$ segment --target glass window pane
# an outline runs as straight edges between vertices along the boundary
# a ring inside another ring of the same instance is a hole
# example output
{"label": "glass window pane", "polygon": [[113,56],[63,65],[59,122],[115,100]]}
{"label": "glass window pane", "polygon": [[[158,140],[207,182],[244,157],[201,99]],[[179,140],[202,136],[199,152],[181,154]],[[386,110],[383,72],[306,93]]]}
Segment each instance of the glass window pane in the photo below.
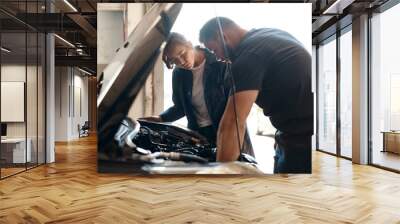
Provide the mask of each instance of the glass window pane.
{"label": "glass window pane", "polygon": [[318,125],[318,148],[327,152],[336,153],[336,43],[335,39],[323,45],[320,45],[318,49],[318,88],[318,117],[319,120]]}
{"label": "glass window pane", "polygon": [[372,95],[371,99],[372,137],[372,163],[393,169],[400,170],[400,112],[399,107],[400,83],[400,66],[398,54],[400,51],[400,34],[396,28],[400,19],[400,3],[392,8],[380,14],[373,15],[372,21],[372,74],[371,81]]}
{"label": "glass window pane", "polygon": [[352,34],[351,30],[340,36],[340,39],[340,97],[340,117],[341,125],[340,123],[341,131],[341,155],[347,157],[352,158]]}
{"label": "glass window pane", "polygon": [[26,32],[3,32],[1,35],[1,47],[8,50],[1,50],[1,107],[1,121],[4,131],[2,132],[1,147],[1,167],[2,178],[25,170],[26,161],[30,159],[30,148],[26,141],[25,99],[26,83]]}
{"label": "glass window pane", "polygon": [[[27,158],[27,167],[30,168],[38,165],[38,160],[38,140],[37,136],[38,128],[38,86],[37,88],[38,80],[38,34],[36,30],[31,29],[27,29],[27,63],[26,86],[26,121],[27,129],[26,127],[27,135],[27,150],[31,152],[28,154],[29,158]],[[37,16],[31,16],[39,11],[39,6],[37,1],[33,1],[31,2],[26,2],[27,4],[26,8],[24,11],[28,14],[25,14],[27,19],[33,23],[37,23],[37,21],[31,21],[33,20],[37,20]]]}
{"label": "glass window pane", "polygon": [[45,163],[45,59],[46,55],[45,48],[45,35],[39,32],[38,59],[39,60],[38,67],[38,80],[37,78],[38,84],[38,147],[38,164],[42,164]]}
{"label": "glass window pane", "polygon": [[[0,150],[0,156],[1,178],[22,171],[45,161],[45,102],[45,77],[44,73],[45,57],[45,37],[44,35],[1,12],[0,17],[8,22],[0,24],[1,59],[1,84],[2,102],[0,108],[2,115],[2,140]],[[45,1],[43,0],[37,1],[1,1],[0,6],[7,9],[22,20],[33,18],[37,18],[33,13],[45,13]],[[4,96],[7,100],[3,100]]]}
{"label": "glass window pane", "polygon": [[37,131],[38,133],[37,117],[38,113],[37,112],[37,89],[38,69],[37,65],[38,61],[38,48],[37,50],[38,42],[38,37],[36,32],[28,32],[27,35],[28,40],[27,43],[28,52],[27,59],[28,59],[27,66],[27,71],[26,90],[27,92],[26,97],[27,97],[26,101],[27,105],[26,109],[27,113],[27,141],[29,145],[31,151],[29,160],[28,164],[28,168],[32,167],[37,165]]}

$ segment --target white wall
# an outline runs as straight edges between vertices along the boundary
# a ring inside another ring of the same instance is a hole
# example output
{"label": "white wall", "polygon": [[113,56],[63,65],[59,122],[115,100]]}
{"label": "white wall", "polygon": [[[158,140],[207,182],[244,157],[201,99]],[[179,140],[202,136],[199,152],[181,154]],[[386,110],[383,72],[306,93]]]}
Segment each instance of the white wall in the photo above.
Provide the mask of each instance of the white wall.
{"label": "white wall", "polygon": [[[23,64],[3,64],[1,67],[1,81],[18,82],[24,82],[26,86],[26,107],[25,102],[21,112],[25,114],[26,111],[26,120],[22,122],[7,122],[7,137],[12,138],[25,138],[26,135],[29,140],[31,149],[32,161],[36,163],[36,158],[39,158],[39,163],[44,163],[44,136],[45,132],[44,128],[45,122],[44,111],[44,94],[45,90],[43,89],[44,85],[44,75],[42,71],[42,67],[38,67],[30,65],[26,66]],[[1,108],[2,111],[7,110],[12,110],[9,108]],[[37,152],[40,155],[37,157]],[[20,93],[24,95],[24,92]],[[7,97],[6,95],[1,97]]]}
{"label": "white wall", "polygon": [[[88,121],[88,78],[81,72],[75,68],[67,67],[56,67],[56,80],[55,87],[56,85],[55,98],[55,114],[56,126],[55,141],[70,141],[79,138],[78,125],[83,125],[85,121]],[[79,106],[81,108],[81,114]]]}
{"label": "white wall", "polygon": [[68,93],[68,83],[69,85],[68,76],[68,67],[56,67],[55,70],[56,75],[55,78],[55,135],[55,141],[67,141],[68,139],[67,121],[68,113],[68,102],[69,98]]}
{"label": "white wall", "polygon": [[[97,19],[97,70],[99,74],[104,70],[105,66],[109,63],[116,53],[116,49],[120,47],[124,40],[124,30],[123,15],[123,11],[104,11],[99,9]],[[99,6],[105,4],[98,4]]]}
{"label": "white wall", "polygon": [[[29,76],[33,71],[36,75],[36,68],[32,66],[25,67],[25,65],[11,64],[7,65],[2,65],[1,68],[1,81],[11,81],[26,82],[25,78],[26,74],[26,68]],[[7,122],[7,136],[10,137],[25,137],[25,123],[27,122]],[[28,92],[27,94],[28,98],[33,96],[36,97],[36,90],[33,92]],[[28,116],[28,121],[33,120],[29,117],[29,113]],[[1,110],[7,110],[7,108],[1,108]],[[29,101],[28,102],[32,101],[27,99]]]}
{"label": "white wall", "polygon": [[[16,65],[18,64],[13,65],[9,64],[11,65],[2,65],[1,68],[1,81],[13,81],[26,82],[25,77],[26,73],[26,69],[25,65]],[[11,123],[7,123],[7,136],[10,137],[25,137],[25,123],[23,122],[9,122]],[[1,108],[1,110],[7,110],[7,108]],[[30,70],[30,68],[27,69]]]}
{"label": "white wall", "polygon": [[71,127],[72,127],[71,131],[71,135],[73,139],[75,139],[79,137],[78,128],[78,123],[81,127],[83,125],[85,121],[88,121],[88,78],[81,75],[82,73],[81,74],[78,70],[78,75],[76,69],[75,71],[73,84],[74,88],[73,87],[74,91],[73,94],[75,95],[70,97],[74,100],[73,101],[70,105],[74,105],[72,110],[74,111],[72,114]]}

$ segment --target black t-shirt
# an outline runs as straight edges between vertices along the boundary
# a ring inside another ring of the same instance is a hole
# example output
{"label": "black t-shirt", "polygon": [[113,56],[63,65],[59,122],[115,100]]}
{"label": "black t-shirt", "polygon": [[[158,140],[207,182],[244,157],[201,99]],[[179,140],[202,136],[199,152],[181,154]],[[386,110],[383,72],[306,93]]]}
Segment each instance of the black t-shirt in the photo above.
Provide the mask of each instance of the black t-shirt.
{"label": "black t-shirt", "polygon": [[288,33],[277,29],[262,28],[250,30],[234,50],[232,57],[232,71],[235,82],[236,92],[248,90],[260,90],[255,103],[262,108],[265,115],[270,117],[271,122],[277,130],[288,133],[299,134],[312,134],[313,130],[313,96],[311,90],[311,56],[299,41]]}

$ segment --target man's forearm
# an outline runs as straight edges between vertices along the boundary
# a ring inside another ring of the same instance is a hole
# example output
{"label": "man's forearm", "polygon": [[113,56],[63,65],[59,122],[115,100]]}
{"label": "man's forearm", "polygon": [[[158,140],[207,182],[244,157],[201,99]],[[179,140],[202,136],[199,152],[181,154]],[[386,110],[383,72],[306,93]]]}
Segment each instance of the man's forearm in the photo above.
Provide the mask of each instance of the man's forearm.
{"label": "man's forearm", "polygon": [[[256,99],[258,94],[258,90],[249,90],[236,93],[229,97],[225,110],[220,123],[217,138],[217,161],[225,162],[226,161],[236,161],[240,154],[240,148],[237,135],[238,133],[237,129],[239,129],[240,143],[243,144],[244,137],[245,133],[246,122],[247,118],[252,106]],[[236,120],[237,118],[238,127],[236,127]],[[236,99],[236,104],[235,106],[234,99]]]}
{"label": "man's forearm", "polygon": [[[218,131],[217,142],[217,161],[222,162],[236,161],[240,154],[240,148],[238,142],[237,132],[236,125],[236,121],[232,121],[226,122],[221,123],[220,127]],[[239,123],[239,132],[241,146],[243,144],[245,129],[245,125]]]}

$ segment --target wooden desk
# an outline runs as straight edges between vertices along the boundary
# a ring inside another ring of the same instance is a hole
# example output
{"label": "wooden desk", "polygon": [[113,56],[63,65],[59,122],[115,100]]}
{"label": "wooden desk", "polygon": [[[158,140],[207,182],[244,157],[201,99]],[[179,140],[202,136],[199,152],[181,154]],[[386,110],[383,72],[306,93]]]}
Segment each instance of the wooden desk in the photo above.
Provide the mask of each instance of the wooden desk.
{"label": "wooden desk", "polygon": [[400,131],[387,131],[383,132],[380,133],[383,133],[383,148],[382,152],[390,152],[398,154],[400,154]]}

